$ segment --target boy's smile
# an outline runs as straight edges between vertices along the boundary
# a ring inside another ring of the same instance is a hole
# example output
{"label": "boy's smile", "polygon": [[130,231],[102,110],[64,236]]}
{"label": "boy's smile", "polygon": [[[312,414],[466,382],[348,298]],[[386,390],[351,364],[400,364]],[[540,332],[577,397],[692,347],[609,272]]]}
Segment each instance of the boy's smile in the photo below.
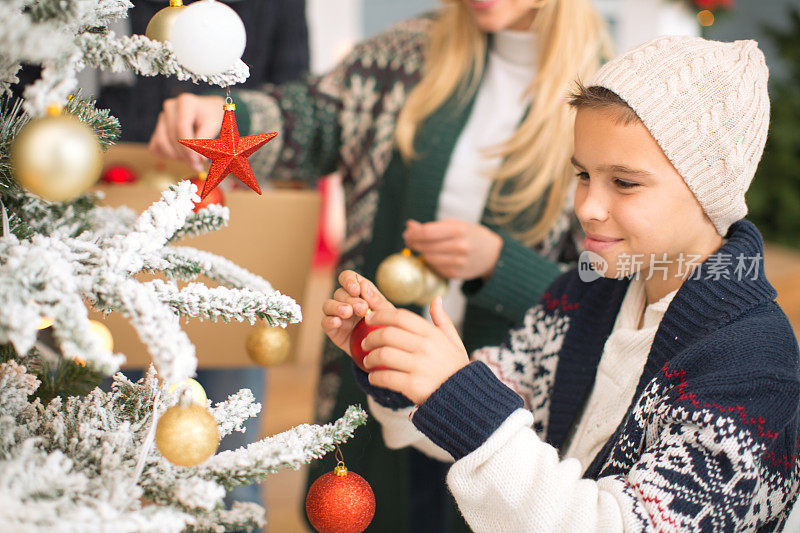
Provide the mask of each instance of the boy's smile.
{"label": "boy's smile", "polygon": [[679,286],[685,277],[680,270],[681,255],[700,255],[703,261],[721,246],[722,240],[690,190],[644,125],[638,121],[626,124],[613,109],[580,109],[577,113],[575,127],[575,148],[573,160],[578,178],[575,200],[575,212],[586,235],[585,248],[600,255],[608,264],[606,277],[622,277],[637,272],[647,281],[653,260],[659,261],[659,274],[647,282],[648,302],[656,301]]}

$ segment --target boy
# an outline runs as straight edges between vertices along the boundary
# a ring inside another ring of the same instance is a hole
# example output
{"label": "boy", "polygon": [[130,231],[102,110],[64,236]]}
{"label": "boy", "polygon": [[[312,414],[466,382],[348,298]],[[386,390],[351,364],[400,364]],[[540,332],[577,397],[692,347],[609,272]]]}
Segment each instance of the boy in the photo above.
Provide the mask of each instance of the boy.
{"label": "boy", "polygon": [[653,40],[608,63],[571,101],[576,110],[574,162],[579,178],[574,207],[586,235],[585,246],[597,273],[576,269],[558,278],[502,346],[479,349],[470,360],[438,299],[430,307],[434,324],[390,305],[368,281],[349,271],[340,276],[342,287],[325,305],[324,330],[345,351],[355,321],[354,306],[374,309],[365,320],[376,329],[363,342],[369,374],[356,369],[374,415],[381,422],[388,447],[414,446],[436,458],[456,460],[448,475],[448,485],[469,525],[477,531],[688,531],[780,531],[797,494],[800,471],[795,457],[800,427],[800,355],[794,335],[763,272],[761,235],[746,219],[744,196],[762,153],[769,122],[768,71],[756,42],[716,43],[697,38],[668,37]]}

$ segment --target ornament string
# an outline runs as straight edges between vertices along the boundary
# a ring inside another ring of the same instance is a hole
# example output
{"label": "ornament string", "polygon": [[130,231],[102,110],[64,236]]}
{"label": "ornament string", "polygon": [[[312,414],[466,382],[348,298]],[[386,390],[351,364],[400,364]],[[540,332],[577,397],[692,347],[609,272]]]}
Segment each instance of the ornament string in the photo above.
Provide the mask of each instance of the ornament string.
{"label": "ornament string", "polygon": [[156,428],[157,412],[160,399],[160,389],[156,388],[155,395],[153,401],[152,416],[148,432],[144,440],[141,452],[137,462],[133,478],[133,485],[135,486],[138,482],[141,475],[148,455],[154,441],[154,436]]}
{"label": "ornament string", "polygon": [[337,467],[345,467],[344,458],[343,460],[343,455],[338,445],[336,445],[335,457],[337,461]]}
{"label": "ornament string", "polygon": [[338,445],[336,445],[336,449],[335,456],[337,461],[337,465],[334,469],[334,472],[337,477],[342,477],[347,476],[348,471],[345,465],[342,453]]}

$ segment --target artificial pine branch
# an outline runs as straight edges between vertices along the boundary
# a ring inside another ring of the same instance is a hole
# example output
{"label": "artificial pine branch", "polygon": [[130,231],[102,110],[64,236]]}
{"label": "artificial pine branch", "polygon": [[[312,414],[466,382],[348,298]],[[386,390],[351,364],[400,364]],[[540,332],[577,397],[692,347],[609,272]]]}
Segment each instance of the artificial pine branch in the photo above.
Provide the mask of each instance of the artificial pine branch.
{"label": "artificial pine branch", "polygon": [[107,150],[119,138],[121,131],[119,120],[110,115],[109,109],[96,109],[96,100],[93,98],[83,98],[79,94],[69,99],[63,111],[74,116],[87,125],[92,128],[103,150]]}
{"label": "artificial pine branch", "polygon": [[174,233],[167,241],[171,243],[187,237],[197,236],[221,229],[227,225],[230,214],[229,208],[216,204],[210,204],[193,215],[187,218],[183,227]]}

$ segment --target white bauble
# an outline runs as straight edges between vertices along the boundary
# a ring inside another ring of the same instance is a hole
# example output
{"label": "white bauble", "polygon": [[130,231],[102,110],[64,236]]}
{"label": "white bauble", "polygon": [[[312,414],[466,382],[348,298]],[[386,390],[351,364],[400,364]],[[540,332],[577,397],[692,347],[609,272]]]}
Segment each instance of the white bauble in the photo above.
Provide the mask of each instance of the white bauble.
{"label": "white bauble", "polygon": [[230,7],[215,0],[201,0],[182,8],[182,12],[177,16],[172,27],[170,38],[177,59],[187,70],[200,75],[210,75],[219,74],[231,69],[242,56],[246,42],[246,35],[244,25],[237,13]]}

